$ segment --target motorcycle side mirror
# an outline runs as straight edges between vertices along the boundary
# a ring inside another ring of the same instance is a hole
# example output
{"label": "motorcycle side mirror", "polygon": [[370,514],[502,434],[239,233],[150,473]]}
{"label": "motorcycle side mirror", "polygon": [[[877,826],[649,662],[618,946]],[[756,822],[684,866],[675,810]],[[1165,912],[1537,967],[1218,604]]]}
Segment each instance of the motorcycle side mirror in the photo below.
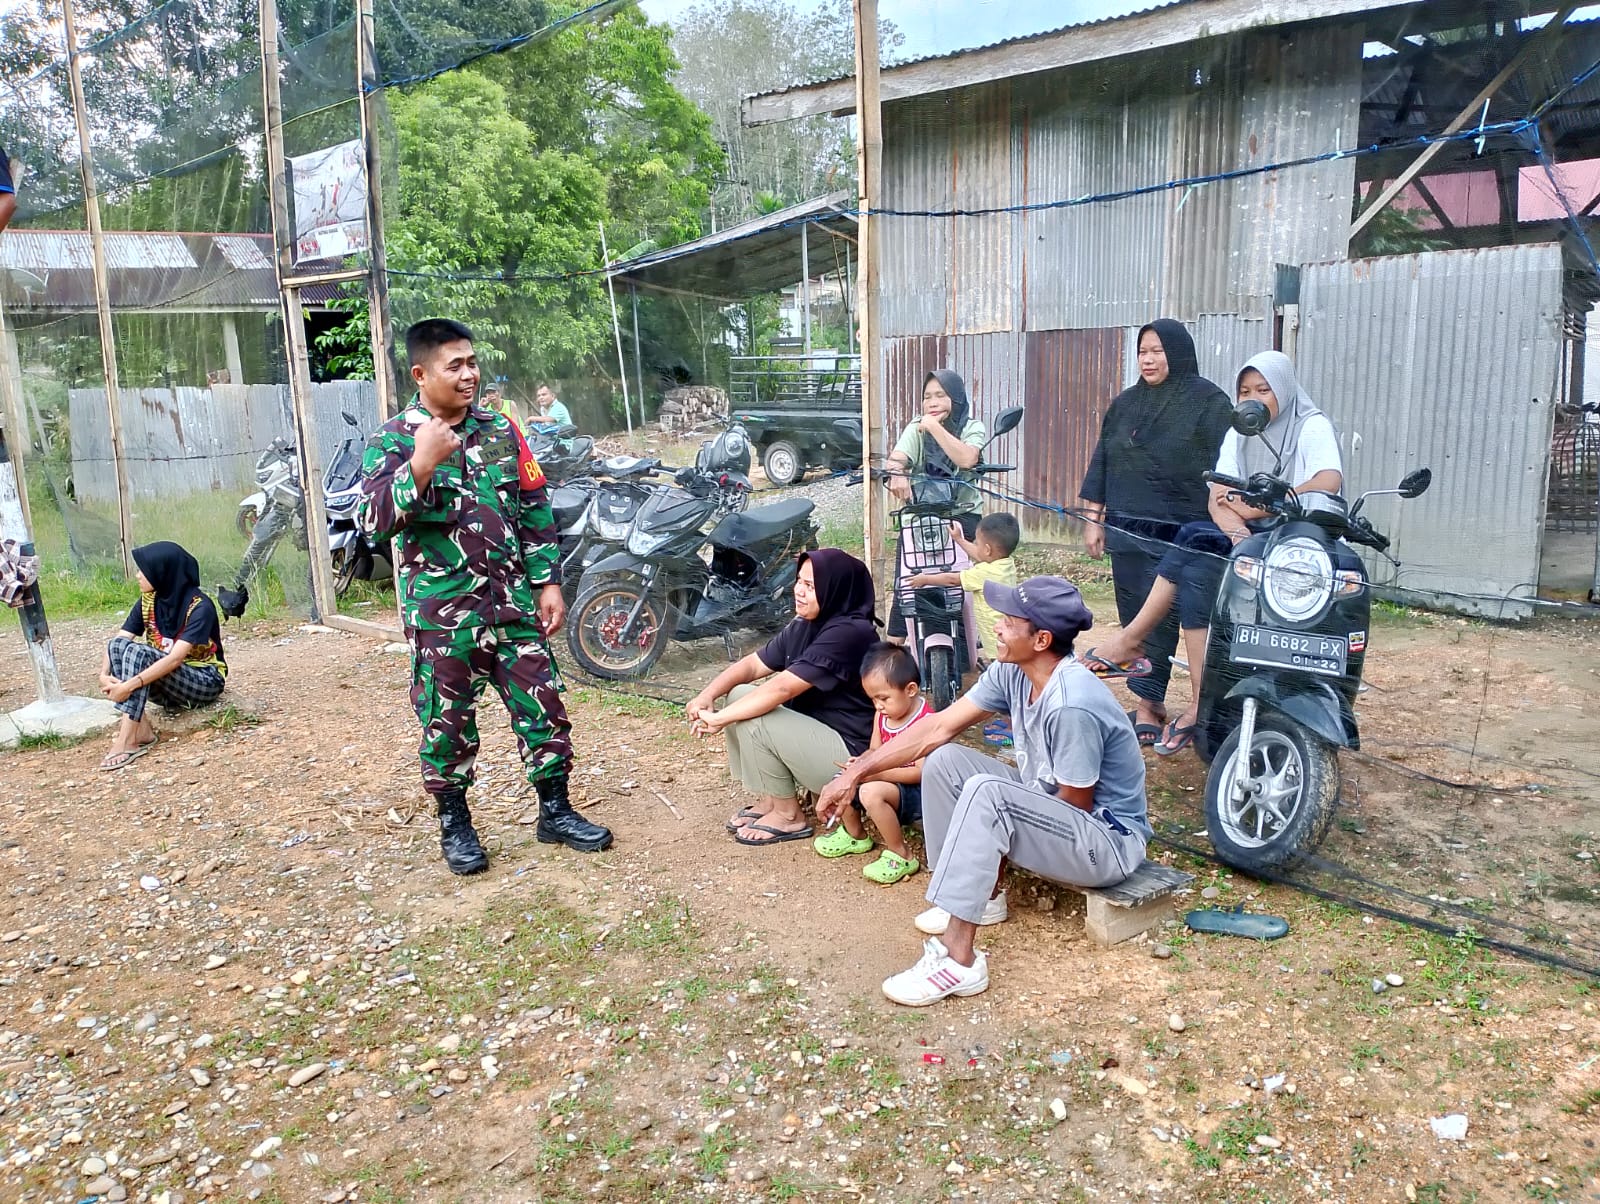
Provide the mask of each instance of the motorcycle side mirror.
{"label": "motorcycle side mirror", "polygon": [[1424,467],[1407,474],[1400,483],[1397,490],[1401,497],[1408,499],[1413,499],[1423,494],[1430,487],[1432,478],[1431,469]]}
{"label": "motorcycle side mirror", "polygon": [[1245,437],[1255,437],[1265,431],[1271,420],[1271,415],[1265,403],[1253,400],[1241,403],[1235,406],[1230,420],[1232,429]]}
{"label": "motorcycle side mirror", "polygon": [[352,414],[345,410],[341,410],[341,416],[348,425],[355,427],[359,427],[359,422]]}
{"label": "motorcycle side mirror", "polygon": [[998,437],[1008,433],[1020,425],[1023,419],[1025,411],[1023,407],[1010,407],[998,413],[994,425],[994,437]]}

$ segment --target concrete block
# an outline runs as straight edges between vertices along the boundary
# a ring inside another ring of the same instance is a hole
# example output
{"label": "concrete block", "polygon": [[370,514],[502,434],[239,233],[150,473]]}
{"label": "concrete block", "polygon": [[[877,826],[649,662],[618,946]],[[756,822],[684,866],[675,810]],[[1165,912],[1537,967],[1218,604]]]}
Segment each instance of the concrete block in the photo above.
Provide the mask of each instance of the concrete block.
{"label": "concrete block", "polygon": [[121,717],[109,699],[68,696],[55,702],[36,701],[7,715],[0,719],[0,747],[14,747],[25,736],[39,736],[53,733],[69,739],[78,739],[109,730],[117,725]]}
{"label": "concrete block", "polygon": [[1108,946],[1124,942],[1150,930],[1171,915],[1171,896],[1165,894],[1131,907],[1116,905],[1092,892],[1086,892],[1086,929],[1090,938],[1098,944]]}

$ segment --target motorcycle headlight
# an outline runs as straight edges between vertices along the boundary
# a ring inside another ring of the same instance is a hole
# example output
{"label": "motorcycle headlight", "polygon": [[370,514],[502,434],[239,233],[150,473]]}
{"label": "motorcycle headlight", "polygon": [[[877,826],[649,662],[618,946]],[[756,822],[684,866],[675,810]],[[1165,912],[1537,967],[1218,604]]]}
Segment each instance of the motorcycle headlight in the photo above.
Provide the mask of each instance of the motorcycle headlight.
{"label": "motorcycle headlight", "polygon": [[672,537],[673,532],[655,533],[636,528],[627,535],[626,548],[630,554],[641,557],[649,557],[666,544]]}
{"label": "motorcycle headlight", "polygon": [[607,519],[595,514],[593,521],[597,532],[602,539],[611,542],[622,542],[628,538],[631,523],[627,521],[619,521]]}
{"label": "motorcycle headlight", "polygon": [[1313,618],[1325,609],[1333,595],[1334,583],[1331,559],[1323,548],[1309,538],[1291,538],[1271,547],[1265,558],[1262,574],[1263,596],[1268,607],[1280,617],[1291,622],[1302,622]]}

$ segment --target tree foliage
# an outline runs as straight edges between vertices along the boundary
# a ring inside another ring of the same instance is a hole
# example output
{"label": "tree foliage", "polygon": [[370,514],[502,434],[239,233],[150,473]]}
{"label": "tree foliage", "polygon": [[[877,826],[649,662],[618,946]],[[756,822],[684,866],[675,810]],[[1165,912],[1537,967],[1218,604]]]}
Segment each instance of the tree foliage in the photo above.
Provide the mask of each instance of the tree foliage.
{"label": "tree foliage", "polygon": [[[812,10],[788,0],[703,0],[677,22],[672,43],[683,66],[675,78],[680,90],[709,115],[714,136],[728,153],[728,172],[712,196],[717,221],[724,226],[758,214],[762,194],[776,198],[781,208],[834,190],[854,188],[854,147],[847,124],[825,116],[748,129],[741,124],[740,103],[745,95],[854,73],[854,32],[851,0],[831,0]],[[887,57],[904,39],[891,23],[880,20],[880,54]]]}

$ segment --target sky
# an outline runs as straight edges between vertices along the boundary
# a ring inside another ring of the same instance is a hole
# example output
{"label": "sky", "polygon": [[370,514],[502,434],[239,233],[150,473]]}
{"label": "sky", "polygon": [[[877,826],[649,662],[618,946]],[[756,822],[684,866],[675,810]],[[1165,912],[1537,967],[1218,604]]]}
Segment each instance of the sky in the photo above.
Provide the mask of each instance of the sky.
{"label": "sky", "polygon": [[[1162,0],[947,0],[879,0],[880,18],[892,22],[906,37],[896,57],[911,59],[941,54],[1152,7]],[[654,20],[670,22],[693,6],[697,0],[641,0],[641,9]],[[822,0],[792,0],[800,8],[813,8]]]}

